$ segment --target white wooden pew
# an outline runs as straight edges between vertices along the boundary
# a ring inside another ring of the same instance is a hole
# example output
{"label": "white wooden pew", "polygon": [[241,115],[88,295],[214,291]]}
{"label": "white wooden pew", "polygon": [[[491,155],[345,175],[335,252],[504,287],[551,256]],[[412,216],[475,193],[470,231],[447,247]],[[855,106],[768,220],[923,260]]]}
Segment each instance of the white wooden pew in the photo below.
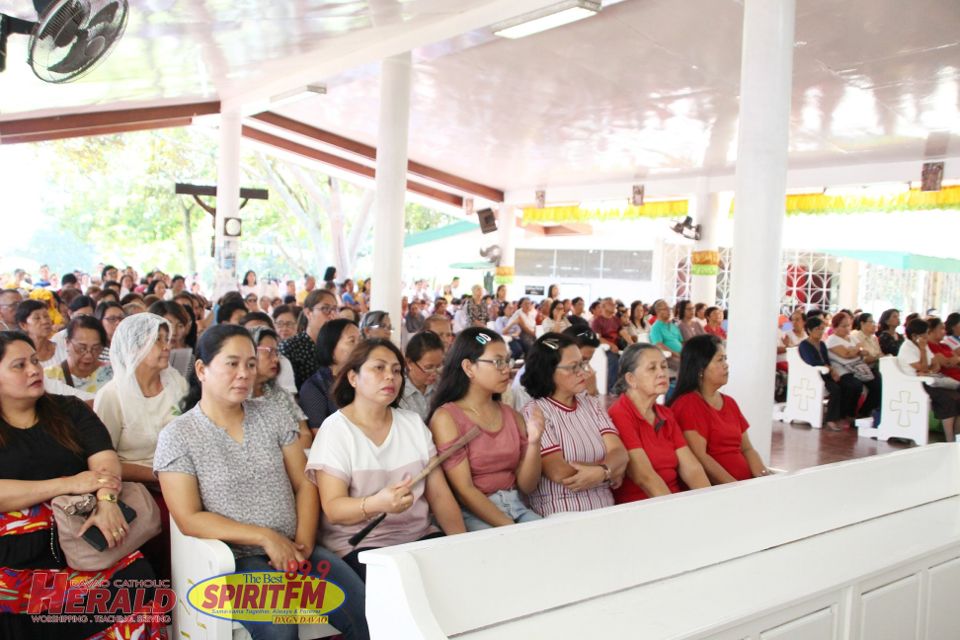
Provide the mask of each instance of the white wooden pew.
{"label": "white wooden pew", "polygon": [[862,640],[953,639],[960,637],[960,608],[955,604],[960,588],[960,444],[938,444],[575,515],[365,552],[359,558],[367,564],[367,617],[374,640],[556,638],[817,640],[858,638]]}
{"label": "white wooden pew", "polygon": [[[903,373],[895,356],[885,356],[880,359],[879,364],[882,383],[881,422],[877,428],[869,429],[860,429],[859,436],[874,437],[884,441],[890,438],[899,438],[911,440],[920,445],[927,445],[929,436],[929,414],[930,406],[929,397],[923,387],[923,383],[932,384],[933,378],[925,376],[911,376]],[[960,638],[960,631],[956,637]]]}
{"label": "white wooden pew", "polygon": [[829,368],[825,366],[812,366],[808,364],[801,358],[797,347],[787,347],[788,379],[787,401],[779,418],[785,422],[803,422],[808,423],[814,428],[818,429],[822,428],[823,412],[823,404],[825,396],[825,385],[821,375],[829,373]]}

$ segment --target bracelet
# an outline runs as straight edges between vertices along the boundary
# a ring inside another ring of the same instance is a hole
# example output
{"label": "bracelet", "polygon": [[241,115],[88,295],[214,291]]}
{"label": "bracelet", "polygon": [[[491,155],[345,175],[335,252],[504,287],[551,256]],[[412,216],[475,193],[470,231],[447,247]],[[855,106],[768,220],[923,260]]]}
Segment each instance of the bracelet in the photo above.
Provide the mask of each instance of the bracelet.
{"label": "bracelet", "polygon": [[365,502],[368,496],[364,496],[361,500],[360,504],[360,508],[363,520],[365,521],[369,519],[369,515],[367,513],[365,509]]}
{"label": "bracelet", "polygon": [[103,496],[97,496],[97,500],[100,502],[106,502],[117,503],[118,499],[117,494],[107,494]]}

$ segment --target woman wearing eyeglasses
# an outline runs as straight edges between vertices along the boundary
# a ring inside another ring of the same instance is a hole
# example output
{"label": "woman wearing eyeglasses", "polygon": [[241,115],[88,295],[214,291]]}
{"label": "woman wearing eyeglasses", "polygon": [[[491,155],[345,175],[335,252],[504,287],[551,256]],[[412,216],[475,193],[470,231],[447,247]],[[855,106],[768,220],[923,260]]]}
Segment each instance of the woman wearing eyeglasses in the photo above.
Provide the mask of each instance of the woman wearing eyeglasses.
{"label": "woman wearing eyeglasses", "polygon": [[102,364],[100,356],[106,341],[106,333],[100,321],[91,316],[78,316],[69,323],[66,332],[67,357],[61,364],[44,368],[44,387],[48,393],[75,396],[86,402],[92,404],[97,391],[112,379],[113,372],[111,366]]}
{"label": "woman wearing eyeglasses", "polygon": [[143,551],[160,576],[169,576],[169,534],[167,513],[153,469],[154,456],[160,432],[180,413],[180,401],[188,390],[188,383],[175,369],[169,366],[171,333],[169,323],[162,317],[149,313],[141,313],[127,318],[119,325],[114,335],[110,356],[114,378],[98,391],[94,401],[94,410],[106,426],[121,462],[121,474],[124,481],[143,483],[151,491],[161,510],[162,533],[144,546]]}
{"label": "woman wearing eyeglasses", "polygon": [[557,513],[585,511],[614,505],[612,489],[620,486],[626,469],[628,457],[615,427],[597,399],[587,393],[587,381],[591,368],[574,339],[559,333],[546,333],[531,347],[521,382],[533,399],[524,410],[524,416],[529,419],[533,411],[539,409],[544,419],[544,433],[541,440],[542,475],[536,490],[529,495],[531,508],[546,518]]}
{"label": "woman wearing eyeglasses", "polygon": [[355,323],[345,319],[337,318],[326,323],[318,334],[316,343],[317,361],[321,367],[300,387],[299,402],[306,416],[308,425],[314,435],[327,417],[336,412],[338,408],[333,398],[332,389],[334,380],[360,340],[360,332]]}
{"label": "woman wearing eyeglasses", "polygon": [[389,314],[384,311],[370,311],[363,315],[360,325],[361,336],[365,339],[374,339],[379,338],[388,340],[391,339],[393,327]]}
{"label": "woman wearing eyeglasses", "polygon": [[657,398],[669,389],[669,370],[667,362],[658,346],[644,343],[629,346],[622,354],[619,364],[619,373],[614,392],[621,395],[608,412],[619,433],[629,457],[626,474],[620,487],[614,490],[614,497],[618,504],[679,492],[686,488],[693,489],[708,487],[710,483],[701,465],[689,448],[671,410],[656,403]]}
{"label": "woman wearing eyeglasses", "polygon": [[119,324],[126,316],[122,306],[117,302],[110,300],[106,300],[99,303],[96,308],[94,315],[101,323],[106,335],[106,340],[103,345],[103,349],[100,355],[100,360],[105,364],[109,364],[109,347],[116,329]]}
{"label": "woman wearing eyeglasses", "polygon": [[433,399],[430,425],[439,453],[477,425],[482,434],[446,461],[443,466],[448,479],[462,506],[465,525],[469,531],[539,519],[539,515],[527,506],[522,494],[529,495],[538,487],[541,474],[540,442],[544,427],[543,413],[536,407],[527,421],[499,399],[510,383],[510,362],[507,348],[500,335],[488,329],[471,327],[462,331],[455,340],[444,364],[444,372]]}
{"label": "woman wearing eyeglasses", "polygon": [[406,382],[400,402],[400,408],[414,411],[426,422],[429,416],[430,405],[442,368],[444,353],[444,345],[439,336],[431,331],[424,331],[414,335],[407,344],[405,355],[407,370]]}
{"label": "woman wearing eyeglasses", "polygon": [[313,435],[307,425],[307,418],[291,393],[284,389],[279,382],[280,371],[279,338],[276,332],[268,326],[248,328],[256,344],[257,362],[257,373],[252,387],[251,398],[261,403],[271,405],[282,413],[295,419],[299,426],[300,440],[304,449],[309,449],[313,441]]}

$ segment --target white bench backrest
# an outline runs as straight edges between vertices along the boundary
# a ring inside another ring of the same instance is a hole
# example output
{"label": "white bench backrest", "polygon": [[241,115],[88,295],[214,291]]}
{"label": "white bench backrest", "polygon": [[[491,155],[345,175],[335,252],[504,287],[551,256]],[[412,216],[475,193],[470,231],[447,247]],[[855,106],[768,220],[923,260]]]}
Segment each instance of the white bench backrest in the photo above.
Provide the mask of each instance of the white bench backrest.
{"label": "white bench backrest", "polygon": [[380,589],[412,613],[425,638],[443,637],[526,616],[705,567],[960,493],[960,446],[944,444],[863,459],[559,518],[366,552],[360,558],[368,564],[368,608],[383,606]]}

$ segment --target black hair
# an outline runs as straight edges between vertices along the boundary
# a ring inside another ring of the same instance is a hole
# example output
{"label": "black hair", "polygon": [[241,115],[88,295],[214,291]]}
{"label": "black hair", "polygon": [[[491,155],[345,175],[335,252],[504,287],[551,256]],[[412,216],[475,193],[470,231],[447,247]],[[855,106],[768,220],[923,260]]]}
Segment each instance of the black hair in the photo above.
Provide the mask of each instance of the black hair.
{"label": "black hair", "polygon": [[124,306],[132,302],[143,302],[143,297],[141,294],[134,292],[129,292],[119,299],[119,303]]}
{"label": "black hair", "polygon": [[[450,348],[444,360],[444,372],[436,387],[427,422],[436,410],[444,404],[458,400],[466,395],[470,386],[470,381],[462,367],[463,360],[475,362],[482,357],[488,344],[504,342],[502,337],[494,331],[483,327],[468,327],[459,333]],[[500,401],[500,394],[494,394],[494,401]]]}
{"label": "black hair", "polygon": [[78,280],[77,276],[73,273],[65,273],[61,278],[61,285],[72,284],[77,284]]}
{"label": "black hair", "polygon": [[676,316],[678,321],[682,321],[685,313],[686,308],[691,304],[689,300],[683,299],[676,302]]}
{"label": "black hair", "polygon": [[947,317],[945,321],[945,328],[948,335],[953,335],[953,331],[956,326],[960,323],[960,313],[956,312],[951,312]]}
{"label": "black hair", "polygon": [[112,289],[105,289],[107,288],[101,290],[98,294],[95,299],[98,302],[103,301],[108,298],[113,300],[119,302],[119,293]]}
{"label": "black hair", "polygon": [[146,291],[146,295],[157,295],[155,290],[158,285],[162,283],[165,288],[166,286],[166,282],[159,278],[151,281],[148,285]]}
{"label": "black hair", "polygon": [[718,337],[711,334],[703,334],[691,338],[683,342],[680,359],[680,365],[676,383],[672,393],[667,400],[667,405],[671,405],[683,395],[699,390],[703,373],[722,346],[722,342]]}
{"label": "black hair", "polygon": [[242,285],[247,285],[247,279],[250,274],[254,274],[254,285],[257,284],[258,280],[256,273],[252,270],[248,270],[244,275],[242,281],[241,280]]}
{"label": "black hair", "polygon": [[938,327],[943,323],[941,319],[933,316],[930,316],[925,319],[928,325],[928,331],[932,331]]}
{"label": "black hair", "polygon": [[571,300],[571,304],[574,306],[580,302],[584,301],[582,297],[578,296],[576,297],[575,297]]}
{"label": "black hair", "polygon": [[821,318],[825,315],[824,311],[818,308],[808,310],[805,314],[805,319],[815,318],[813,317]]}
{"label": "black hair", "polygon": [[218,301],[218,304],[222,306],[223,305],[233,302],[244,303],[244,298],[239,291],[229,291],[222,295]]}
{"label": "black hair", "polygon": [[218,308],[216,316],[216,324],[220,324],[227,323],[230,319],[237,311],[242,311],[245,315],[248,311],[247,307],[241,302],[235,302],[231,301],[223,304]]}
{"label": "black hair", "polygon": [[250,322],[259,321],[266,322],[269,327],[273,328],[274,326],[273,318],[271,318],[269,314],[261,311],[255,311],[253,312],[249,312],[242,317],[239,323],[243,326]]}
{"label": "black hair", "polygon": [[123,311],[123,307],[117,302],[110,300],[98,302],[94,312],[95,317],[102,322],[105,314],[110,308],[116,308]]}
{"label": "black hair", "polygon": [[21,302],[17,307],[15,314],[15,320],[18,326],[26,322],[29,316],[36,311],[41,310],[47,310],[49,314],[49,305],[46,303],[39,300],[32,299],[28,299]]}
{"label": "black hair", "polygon": [[918,317],[911,320],[906,324],[905,331],[906,337],[910,339],[918,335],[926,334],[929,330],[929,326],[928,322]]}
{"label": "black hair", "polygon": [[595,310],[602,304],[602,301],[598,299],[590,304],[588,309],[591,314],[594,315]]}
{"label": "black hair", "polygon": [[865,312],[860,314],[854,319],[853,326],[854,330],[861,330],[862,325],[871,321],[872,319],[872,313]]}
{"label": "black hair", "polygon": [[105,280],[107,272],[111,270],[118,270],[115,266],[111,264],[106,264],[103,268],[101,272],[101,281]]}
{"label": "black hair", "polygon": [[325,271],[322,279],[326,282],[333,281],[336,276],[336,266],[328,266]]}
{"label": "black hair", "polygon": [[435,332],[427,330],[423,330],[410,338],[405,350],[405,355],[408,360],[412,362],[418,362],[426,353],[437,350],[444,352],[444,345],[440,337]]}
{"label": "black hair", "polygon": [[564,330],[562,333],[576,341],[578,348],[588,347],[599,348],[600,344],[600,340],[594,331],[588,327],[583,325],[573,325]]}
{"label": "black hair", "polygon": [[878,321],[878,331],[882,332],[889,330],[889,323],[890,319],[893,314],[899,314],[899,310],[894,308],[886,310],[882,312]]}
{"label": "black hair", "polygon": [[348,319],[336,318],[325,323],[318,333],[315,345],[317,360],[320,365],[329,367],[335,364],[334,359],[334,354],[336,347],[339,342],[346,327],[350,325],[357,326],[356,323]]}
{"label": "black hair", "polygon": [[807,334],[809,334],[815,329],[825,324],[822,318],[818,316],[807,317],[804,323],[804,328]]}
{"label": "black hair", "polygon": [[576,340],[562,333],[549,332],[537,339],[527,352],[524,373],[521,377],[521,383],[531,397],[535,399],[547,397],[553,394],[556,388],[553,378],[555,372],[562,359],[562,350],[572,346],[578,346]]}
{"label": "black hair", "polygon": [[660,348],[652,344],[646,343],[636,343],[629,346],[621,352],[619,362],[617,379],[612,387],[612,394],[619,395],[625,393],[627,389],[626,375],[634,371],[637,367],[640,359],[645,351],[650,350],[654,350],[662,355]]}
{"label": "black hair", "polygon": [[549,310],[548,317],[553,320],[553,315],[555,310],[558,306],[562,308],[564,303],[560,300],[554,300],[551,305]]}
{"label": "black hair", "polygon": [[171,284],[179,280],[180,281],[184,281],[185,283],[185,279],[184,276],[177,274],[178,275],[174,275],[171,279]]}
{"label": "black hair", "polygon": [[396,357],[401,368],[401,372],[398,391],[396,396],[389,406],[397,409],[404,390],[406,374],[406,367],[404,358],[398,347],[391,340],[378,338],[362,341],[358,344],[342,367],[333,384],[331,395],[336,405],[341,409],[353,403],[356,395],[356,391],[349,381],[348,374],[352,371],[357,374],[362,366],[369,358],[371,353],[378,347],[388,348]]}
{"label": "black hair", "polygon": [[97,304],[92,297],[85,295],[79,295],[71,301],[68,307],[71,312],[74,312],[84,307],[89,307],[94,310]]}
{"label": "black hair", "polygon": [[189,318],[183,305],[172,301],[165,301],[161,300],[150,305],[148,312],[162,317],[166,315],[170,315],[174,317],[179,321],[185,325],[189,322]]}
{"label": "black hair", "polygon": [[639,306],[642,310],[639,328],[646,330],[647,328],[646,315],[646,311],[643,307],[643,304],[641,300],[635,300],[631,303],[630,310],[630,322],[633,323],[636,314],[636,310]]}
{"label": "black hair", "polygon": [[[45,393],[36,401],[35,409],[38,423],[44,425],[43,430],[48,433],[53,439],[79,457],[86,457],[78,442],[77,431],[72,420],[68,418],[49,394]],[[33,341],[25,334],[19,331],[0,331],[0,360],[4,359],[8,347],[15,342],[23,342],[35,349]],[[92,415],[92,410],[78,399],[65,397],[60,401],[64,404],[72,403],[77,405],[77,412]],[[10,434],[13,429],[0,417],[0,450],[6,445],[6,436]]]}
{"label": "black hair", "polygon": [[[256,345],[249,331],[240,326],[227,324],[219,324],[211,327],[203,333],[197,345],[196,354],[197,361],[209,365],[223,347],[226,341],[233,337],[244,337],[249,340],[256,350]],[[188,392],[181,401],[180,406],[183,414],[193,408],[200,401],[202,394],[202,387],[195,369],[190,372]]]}
{"label": "black hair", "polygon": [[554,297],[553,290],[556,289],[557,291],[556,296],[559,296],[559,285],[555,284],[552,284],[548,286],[547,291],[547,296],[548,298],[552,298]]}
{"label": "black hair", "polygon": [[67,340],[72,340],[76,331],[80,329],[88,329],[97,332],[102,346],[106,347],[108,344],[108,340],[106,332],[101,321],[94,316],[82,315],[72,319],[67,326],[66,331]]}

